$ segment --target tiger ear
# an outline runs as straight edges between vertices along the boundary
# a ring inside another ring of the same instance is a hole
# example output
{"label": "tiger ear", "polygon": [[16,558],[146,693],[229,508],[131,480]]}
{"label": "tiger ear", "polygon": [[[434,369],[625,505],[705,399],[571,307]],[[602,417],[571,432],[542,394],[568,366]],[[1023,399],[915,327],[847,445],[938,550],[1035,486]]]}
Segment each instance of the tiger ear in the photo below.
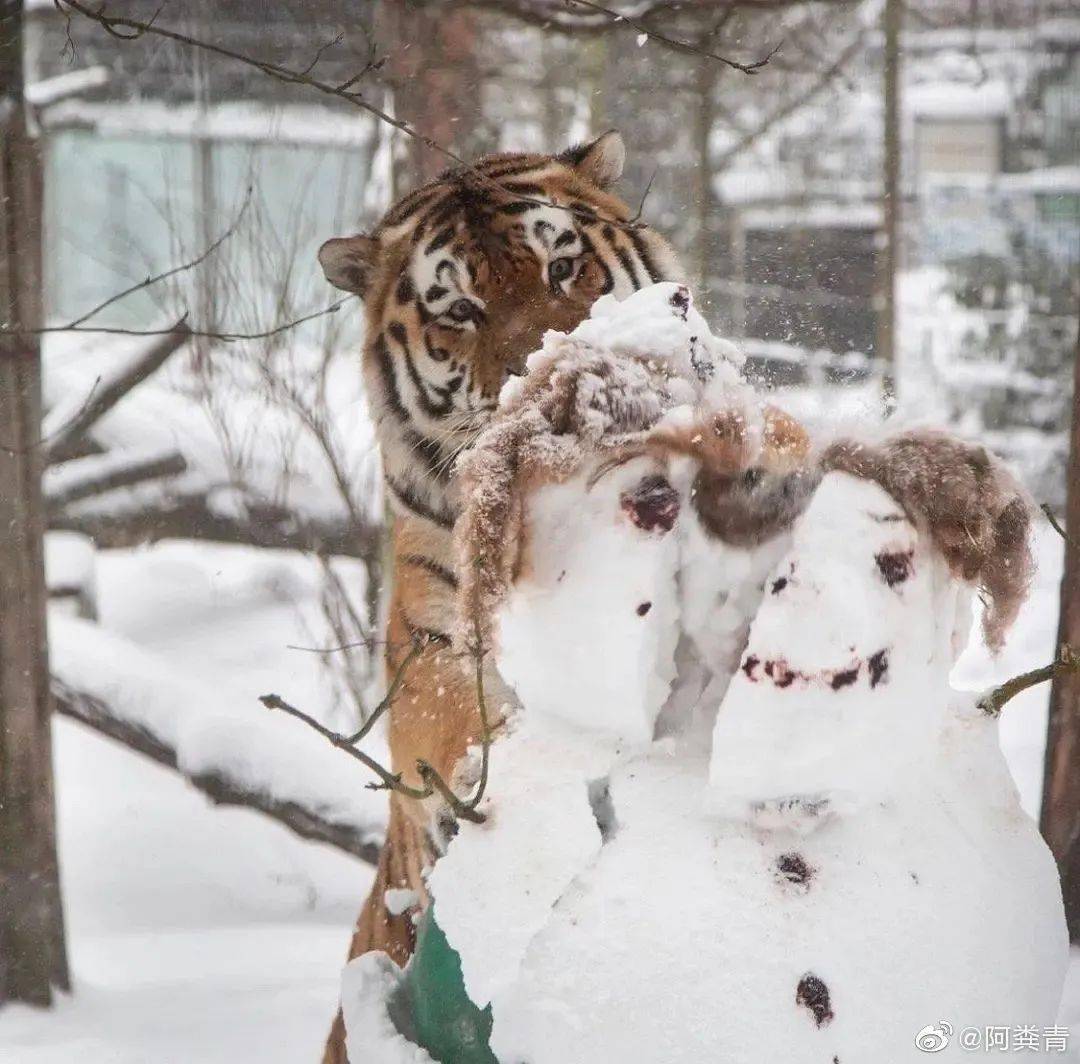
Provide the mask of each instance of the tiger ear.
{"label": "tiger ear", "polygon": [[584,177],[600,188],[605,188],[615,183],[622,174],[625,161],[625,145],[621,134],[616,130],[609,130],[592,142],[574,146],[561,153],[559,159],[569,164]]}
{"label": "tiger ear", "polygon": [[373,274],[379,255],[379,239],[360,234],[352,237],[329,239],[318,250],[318,259],[328,282],[341,290],[363,296]]}

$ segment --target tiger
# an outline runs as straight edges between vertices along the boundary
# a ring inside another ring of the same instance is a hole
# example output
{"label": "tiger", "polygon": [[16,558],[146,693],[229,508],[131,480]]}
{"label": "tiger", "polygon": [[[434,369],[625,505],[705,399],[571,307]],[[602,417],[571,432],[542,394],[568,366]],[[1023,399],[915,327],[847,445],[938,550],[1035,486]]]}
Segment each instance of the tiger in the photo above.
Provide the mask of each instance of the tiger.
{"label": "tiger", "polygon": [[[654,282],[684,280],[672,245],[633,213],[612,189],[625,167],[625,144],[619,132],[612,131],[556,154],[499,152],[445,172],[392,205],[371,233],[328,239],[317,256],[329,284],[362,298],[365,326],[361,371],[381,453],[383,480],[391,517],[391,592],[385,629],[385,669],[400,681],[387,715],[392,770],[408,785],[421,788],[417,760],[427,762],[446,780],[482,731],[477,692],[454,648],[454,615],[459,586],[452,531],[463,505],[454,465],[492,417],[505,381],[524,372],[526,357],[540,346],[545,331],[574,329],[601,295],[621,298]],[[420,802],[392,792],[386,837],[371,891],[360,914],[347,956],[380,949],[404,966],[415,946],[415,911],[389,912],[384,896],[391,887],[414,891],[420,907],[428,902],[422,873],[439,854],[454,826],[437,799]],[[327,1043],[323,1064],[346,1063],[344,1024],[339,1010]]]}

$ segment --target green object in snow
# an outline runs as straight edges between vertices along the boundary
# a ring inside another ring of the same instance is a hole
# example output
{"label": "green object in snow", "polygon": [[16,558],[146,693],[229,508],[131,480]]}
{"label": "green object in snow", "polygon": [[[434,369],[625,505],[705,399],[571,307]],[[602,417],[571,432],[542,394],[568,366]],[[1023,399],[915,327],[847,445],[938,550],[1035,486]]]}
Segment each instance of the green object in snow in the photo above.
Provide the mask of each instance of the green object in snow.
{"label": "green object in snow", "polygon": [[489,1046],[492,1021],[490,1004],[481,1011],[465,992],[459,955],[451,946],[435,920],[432,905],[424,915],[419,926],[416,949],[403,979],[404,1003],[411,1037],[441,1064],[499,1064]]}

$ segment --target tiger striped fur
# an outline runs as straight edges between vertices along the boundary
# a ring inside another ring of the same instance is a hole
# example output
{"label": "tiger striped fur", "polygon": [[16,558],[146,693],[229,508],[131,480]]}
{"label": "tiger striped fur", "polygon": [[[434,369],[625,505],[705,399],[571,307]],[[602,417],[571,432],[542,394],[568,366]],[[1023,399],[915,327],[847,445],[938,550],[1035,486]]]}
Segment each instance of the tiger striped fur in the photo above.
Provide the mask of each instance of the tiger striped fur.
{"label": "tiger striped fur", "polygon": [[[388,716],[392,765],[408,784],[419,785],[416,762],[422,758],[450,781],[457,763],[479,734],[479,713],[473,688],[456,657],[451,637],[458,584],[452,533],[461,505],[454,473],[455,458],[475,440],[494,410],[507,375],[523,372],[525,358],[549,329],[570,330],[585,317],[594,301],[606,292],[622,297],[655,281],[682,279],[674,253],[663,238],[633,218],[627,206],[609,190],[622,172],[625,146],[615,131],[558,155],[509,153],[484,157],[470,167],[453,170],[404,197],[388,211],[372,234],[329,240],[318,255],[329,282],[363,297],[366,325],[362,372],[380,444],[386,490],[393,516],[392,589],[386,635],[386,669],[393,676],[416,638],[425,646],[409,667]],[[438,805],[417,803],[394,794],[388,832],[373,888],[359,919],[348,956],[382,948],[403,965],[413,949],[413,914],[390,915],[383,899],[388,887],[408,887],[426,899],[421,872],[441,846]],[[324,1064],[343,1064],[347,1059],[340,1013],[325,1050]]]}

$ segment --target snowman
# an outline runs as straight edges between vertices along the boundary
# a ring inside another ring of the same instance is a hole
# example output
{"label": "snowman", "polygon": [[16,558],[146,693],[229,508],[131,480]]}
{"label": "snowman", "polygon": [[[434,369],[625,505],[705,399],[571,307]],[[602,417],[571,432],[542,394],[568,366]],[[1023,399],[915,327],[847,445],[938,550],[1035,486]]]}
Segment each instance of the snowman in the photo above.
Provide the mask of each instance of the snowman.
{"label": "snowman", "polygon": [[[464,824],[428,879],[434,901],[416,956],[404,976],[377,954],[350,963],[342,991],[351,1060],[522,1064],[847,1063],[963,1059],[1000,1029],[1040,1033],[1054,1022],[1068,955],[1057,869],[1013,790],[991,717],[947,682],[970,627],[972,585],[989,590],[988,637],[997,642],[1020,602],[1028,560],[1016,487],[1002,468],[952,441],[932,435],[815,451],[791,420],[762,406],[738,381],[735,355],[711,337],[682,290],[665,284],[609,306],[569,337],[550,336],[466,468],[472,503],[462,522],[462,624],[518,696],[491,755],[484,824]],[[426,938],[460,978],[462,1004],[435,1033],[423,1000]],[[963,540],[945,515],[972,509]]]}

